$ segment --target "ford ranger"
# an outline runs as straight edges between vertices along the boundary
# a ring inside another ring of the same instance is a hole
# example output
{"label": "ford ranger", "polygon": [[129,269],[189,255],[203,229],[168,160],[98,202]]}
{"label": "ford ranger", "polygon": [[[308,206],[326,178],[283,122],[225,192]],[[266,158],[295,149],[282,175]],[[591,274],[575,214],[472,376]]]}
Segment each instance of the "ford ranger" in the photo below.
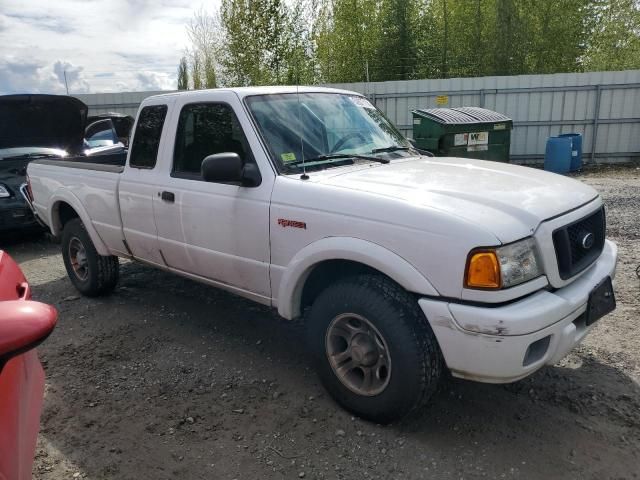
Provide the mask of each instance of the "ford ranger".
{"label": "ford ranger", "polygon": [[458,158],[435,158],[421,155],[364,96],[351,92],[315,87],[259,87],[171,93],[148,98],[140,105],[125,166],[42,160],[29,163],[26,196],[35,213],[61,240],[63,259],[72,283],[85,296],[112,292],[118,280],[118,257],[129,258],[218,287],[274,308],[286,319],[305,319],[309,346],[320,380],[339,403],[359,416],[381,422],[399,419],[426,403],[446,370],[456,377],[491,383],[513,382],[563,358],[593,328],[594,322],[616,308],[611,278],[615,275],[617,246],[605,238],[605,212],[602,199],[594,189],[570,178],[526,167]]}

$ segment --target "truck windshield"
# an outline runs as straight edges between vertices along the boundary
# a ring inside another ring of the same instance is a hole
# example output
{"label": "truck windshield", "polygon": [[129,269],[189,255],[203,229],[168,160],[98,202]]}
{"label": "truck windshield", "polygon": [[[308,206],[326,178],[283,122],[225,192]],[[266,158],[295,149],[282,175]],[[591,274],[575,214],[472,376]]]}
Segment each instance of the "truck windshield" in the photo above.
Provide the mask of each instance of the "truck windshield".
{"label": "truck windshield", "polygon": [[379,155],[387,160],[412,154],[410,144],[375,106],[363,97],[355,95],[328,93],[289,93],[252,96],[247,98],[248,107],[266,143],[275,162],[286,172],[299,172],[303,167],[303,162],[315,169],[358,162],[375,161]]}

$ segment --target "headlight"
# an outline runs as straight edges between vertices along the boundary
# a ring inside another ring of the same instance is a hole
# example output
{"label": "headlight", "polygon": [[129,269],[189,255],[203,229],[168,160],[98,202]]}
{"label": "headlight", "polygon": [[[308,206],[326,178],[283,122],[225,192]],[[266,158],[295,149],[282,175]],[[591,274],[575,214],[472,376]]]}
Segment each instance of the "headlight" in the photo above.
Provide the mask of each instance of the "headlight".
{"label": "headlight", "polygon": [[6,187],[2,185],[0,185],[0,198],[5,198],[10,196],[10,193]]}
{"label": "headlight", "polygon": [[501,247],[475,250],[470,253],[465,274],[465,287],[480,289],[493,289],[508,288],[538,277],[543,273],[533,238],[529,238]]}

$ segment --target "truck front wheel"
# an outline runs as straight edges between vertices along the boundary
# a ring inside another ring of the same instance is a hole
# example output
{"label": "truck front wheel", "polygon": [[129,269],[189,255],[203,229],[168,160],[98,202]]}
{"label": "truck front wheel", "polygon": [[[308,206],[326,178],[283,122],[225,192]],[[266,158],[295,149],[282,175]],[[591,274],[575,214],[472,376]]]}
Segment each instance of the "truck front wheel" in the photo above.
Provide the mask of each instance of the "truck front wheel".
{"label": "truck front wheel", "polygon": [[98,254],[93,243],[82,222],[79,218],[74,218],[65,224],[61,242],[63,259],[69,278],[77,290],[85,296],[98,296],[111,292],[117,284],[119,273],[119,265],[117,256],[102,256]]}
{"label": "truck front wheel", "polygon": [[359,275],[341,280],[322,291],[315,300],[308,315],[308,341],[320,380],[337,402],[358,416],[381,423],[388,423],[402,418],[425,404],[436,390],[442,373],[443,361],[436,339],[415,298],[388,278],[376,275]]}

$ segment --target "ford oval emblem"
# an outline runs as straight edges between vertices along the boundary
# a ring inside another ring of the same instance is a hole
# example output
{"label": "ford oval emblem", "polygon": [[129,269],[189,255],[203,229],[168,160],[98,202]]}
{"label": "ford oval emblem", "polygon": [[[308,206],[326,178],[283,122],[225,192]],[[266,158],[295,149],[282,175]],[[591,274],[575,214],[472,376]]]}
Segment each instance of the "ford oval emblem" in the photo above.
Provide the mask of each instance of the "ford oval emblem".
{"label": "ford oval emblem", "polygon": [[594,237],[592,233],[588,233],[583,236],[581,243],[583,248],[583,249],[588,250],[593,246],[594,242]]}

